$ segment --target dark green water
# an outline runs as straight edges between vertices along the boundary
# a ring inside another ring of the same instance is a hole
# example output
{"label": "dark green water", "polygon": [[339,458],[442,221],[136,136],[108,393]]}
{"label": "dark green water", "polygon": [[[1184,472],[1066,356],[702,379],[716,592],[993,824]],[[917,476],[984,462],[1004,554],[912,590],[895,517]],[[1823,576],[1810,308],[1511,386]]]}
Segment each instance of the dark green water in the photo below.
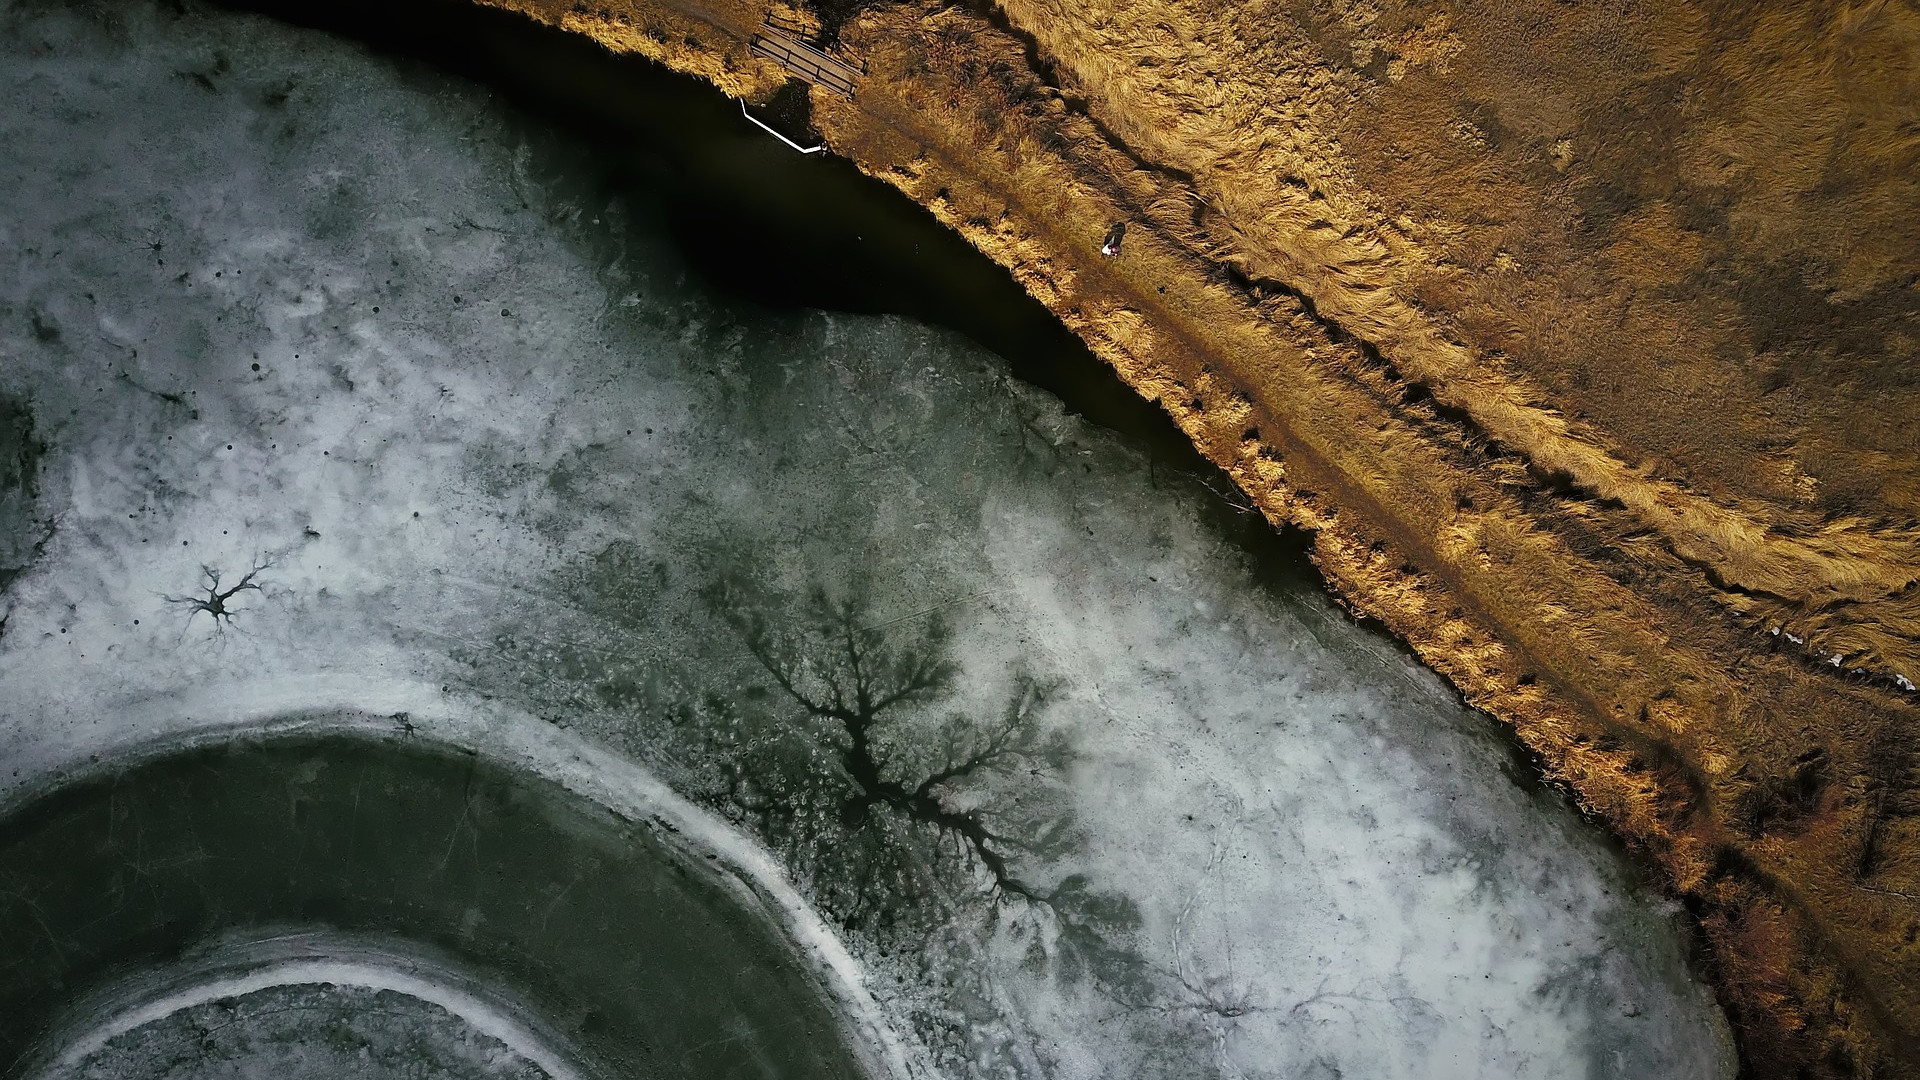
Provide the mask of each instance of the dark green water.
{"label": "dark green water", "polygon": [[510,991],[570,1040],[595,1072],[631,1077],[853,1077],[863,1073],[812,978],[773,924],[652,833],[544,780],[470,756],[403,741],[336,735],[252,739],[183,753],[66,787],[15,813],[0,828],[0,1067],[17,1076],[70,1001],[121,973],[175,961],[200,941],[253,928],[316,927],[423,943],[456,955],[491,984]]}

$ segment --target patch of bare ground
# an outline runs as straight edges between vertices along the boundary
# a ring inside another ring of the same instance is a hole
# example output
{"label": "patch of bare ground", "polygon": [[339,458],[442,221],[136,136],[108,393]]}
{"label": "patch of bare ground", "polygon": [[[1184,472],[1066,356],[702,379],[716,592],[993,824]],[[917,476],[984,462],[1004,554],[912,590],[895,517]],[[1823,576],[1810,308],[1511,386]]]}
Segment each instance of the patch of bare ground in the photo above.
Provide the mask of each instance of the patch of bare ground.
{"label": "patch of bare ground", "polygon": [[[1452,3],[1324,0],[1005,0],[995,9],[912,1],[816,11],[777,5],[782,18],[829,27],[868,70],[853,103],[814,91],[813,121],[835,150],[913,197],[1009,270],[1143,394],[1159,402],[1272,519],[1313,530],[1317,563],[1352,610],[1382,620],[1481,707],[1506,721],[1689,905],[1751,1076],[1920,1076],[1920,712],[1902,683],[1920,670],[1920,10],[1909,3]],[[760,99],[785,76],[746,48],[769,9],[753,0],[494,1]],[[1096,251],[1114,221],[1130,223],[1119,259]]]}

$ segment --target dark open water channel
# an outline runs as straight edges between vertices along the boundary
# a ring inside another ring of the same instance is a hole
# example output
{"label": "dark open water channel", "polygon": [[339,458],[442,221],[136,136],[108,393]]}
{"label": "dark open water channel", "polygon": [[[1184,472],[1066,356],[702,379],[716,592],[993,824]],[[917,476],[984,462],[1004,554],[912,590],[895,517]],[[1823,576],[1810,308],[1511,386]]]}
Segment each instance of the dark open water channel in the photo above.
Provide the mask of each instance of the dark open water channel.
{"label": "dark open water channel", "polygon": [[0,829],[0,1054],[14,1076],[78,992],[141,968],[166,967],[199,943],[237,929],[311,927],[420,942],[453,954],[557,1024],[585,1056],[590,1074],[643,1077],[846,1077],[860,1074],[816,985],[764,912],[755,912],[648,830],[536,776],[418,742],[335,735],[255,738],[174,755],[66,787],[11,816]]}

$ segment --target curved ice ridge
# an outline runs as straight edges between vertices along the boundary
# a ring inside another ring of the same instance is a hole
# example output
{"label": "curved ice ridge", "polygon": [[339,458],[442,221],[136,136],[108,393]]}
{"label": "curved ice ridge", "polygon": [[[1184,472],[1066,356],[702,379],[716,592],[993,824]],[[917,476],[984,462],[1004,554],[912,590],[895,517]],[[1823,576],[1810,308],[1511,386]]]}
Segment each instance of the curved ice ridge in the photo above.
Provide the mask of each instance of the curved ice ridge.
{"label": "curved ice ridge", "polygon": [[543,1070],[553,1080],[591,1080],[556,1047],[557,1037],[537,1031],[515,1017],[526,1012],[443,960],[384,942],[376,944],[337,934],[298,932],[219,947],[181,970],[171,968],[124,981],[94,1000],[68,1027],[80,1031],[58,1040],[46,1066],[29,1075],[53,1078],[79,1066],[114,1039],[143,1026],[206,1003],[278,987],[305,985],[333,985],[390,991],[436,1005]]}
{"label": "curved ice ridge", "polygon": [[[498,703],[478,701],[406,679],[324,675],[223,684],[126,703],[106,742],[43,748],[38,767],[0,781],[0,818],[40,794],[81,779],[238,737],[336,733],[398,735],[484,756],[492,761],[533,773],[626,819],[650,826],[660,839],[695,864],[704,864],[747,909],[765,912],[815,974],[868,1074],[881,1080],[899,1080],[930,1075],[914,1058],[867,988],[864,969],[786,876],[775,859],[754,841],[675,793],[647,770],[562,729]],[[351,985],[376,986],[353,979],[373,976],[371,968],[346,962],[335,970]],[[553,1073],[557,1080],[578,1080],[575,1072]],[[184,999],[168,1012],[198,1003]],[[342,981],[338,979],[295,979],[290,982]],[[436,998],[423,998],[462,1015]]]}

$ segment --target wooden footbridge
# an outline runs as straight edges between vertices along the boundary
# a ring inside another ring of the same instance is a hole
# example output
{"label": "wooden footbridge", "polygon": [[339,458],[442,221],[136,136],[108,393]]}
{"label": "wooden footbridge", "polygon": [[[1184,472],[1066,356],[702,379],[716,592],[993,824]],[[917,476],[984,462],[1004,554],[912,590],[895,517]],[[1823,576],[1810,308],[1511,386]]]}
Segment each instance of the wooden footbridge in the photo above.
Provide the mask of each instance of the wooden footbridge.
{"label": "wooden footbridge", "polygon": [[750,41],[750,52],[774,61],[792,74],[814,85],[820,86],[849,101],[853,100],[857,81],[864,73],[864,65],[856,65],[833,55],[803,40],[800,27],[787,25],[769,16],[759,32]]}

